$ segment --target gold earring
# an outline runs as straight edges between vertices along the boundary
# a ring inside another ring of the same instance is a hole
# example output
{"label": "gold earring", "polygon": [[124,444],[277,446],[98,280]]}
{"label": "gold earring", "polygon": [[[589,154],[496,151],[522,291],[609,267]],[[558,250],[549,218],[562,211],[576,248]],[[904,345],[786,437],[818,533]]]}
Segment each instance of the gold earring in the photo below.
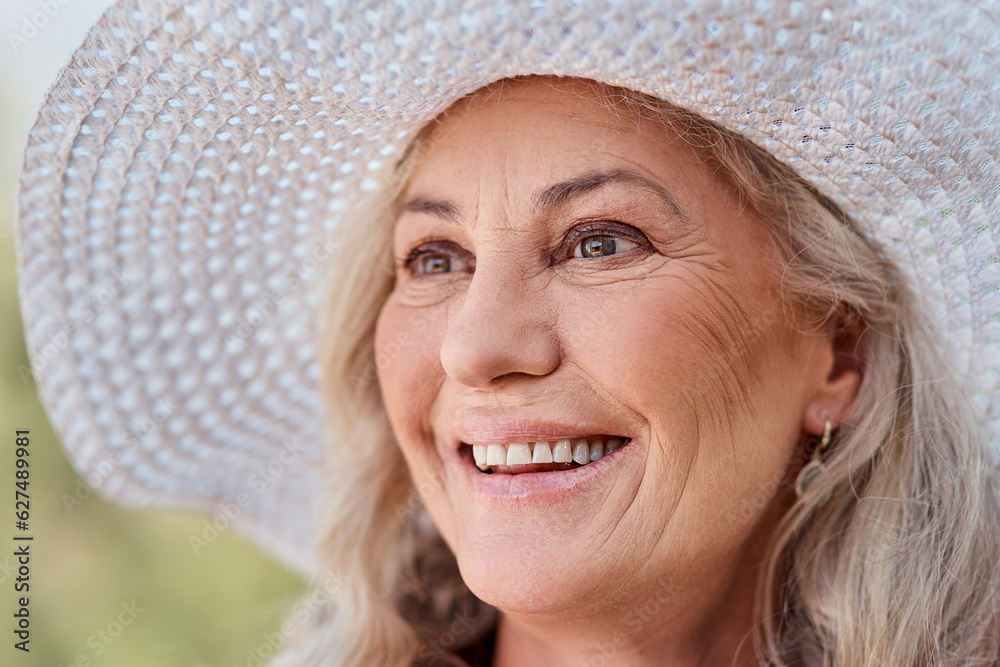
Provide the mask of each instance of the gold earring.
{"label": "gold earring", "polygon": [[832,429],[832,424],[828,419],[825,423],[822,439],[815,449],[810,460],[801,470],[796,480],[795,488],[797,496],[801,497],[811,483],[825,472],[825,467],[821,460],[821,456],[824,451],[829,445],[831,439]]}

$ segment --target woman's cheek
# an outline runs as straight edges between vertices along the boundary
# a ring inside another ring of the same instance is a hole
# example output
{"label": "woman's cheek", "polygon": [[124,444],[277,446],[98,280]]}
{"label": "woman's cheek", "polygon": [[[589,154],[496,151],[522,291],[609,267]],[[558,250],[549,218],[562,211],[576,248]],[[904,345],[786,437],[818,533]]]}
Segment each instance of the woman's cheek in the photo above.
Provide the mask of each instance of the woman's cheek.
{"label": "woman's cheek", "polygon": [[566,356],[623,403],[634,407],[652,420],[662,411],[683,411],[697,403],[714,412],[730,404],[732,395],[742,393],[735,379],[745,380],[747,375],[745,354],[753,345],[744,337],[749,327],[743,313],[706,292],[703,286],[688,278],[671,276],[624,285],[620,290],[602,295],[597,309],[591,300],[576,306],[563,306],[560,324]]}
{"label": "woman's cheek", "polygon": [[434,308],[416,308],[398,304],[390,296],[381,313],[376,326],[375,345],[375,362],[382,394],[390,420],[404,450],[428,434],[427,421],[443,377],[440,361],[440,327],[435,324]]}
{"label": "woman's cheek", "polygon": [[435,434],[431,426],[441,391],[444,374],[440,361],[440,349],[445,330],[446,314],[444,306],[418,307],[394,303],[391,298],[383,308],[376,329],[375,342],[376,360],[384,403],[398,443],[406,461],[414,488],[449,545],[455,545],[455,512],[449,498],[449,490],[455,486],[454,480],[456,460],[446,457],[442,458],[435,445]]}
{"label": "woman's cheek", "polygon": [[[413,324],[413,315],[410,309],[400,307],[390,298],[381,311],[376,327],[374,351],[379,382],[388,413],[395,429],[401,426],[405,429],[410,416],[406,414],[407,402],[400,400],[411,389],[408,385],[414,384],[417,374],[414,367],[415,358],[413,347],[420,342]],[[400,435],[406,431],[395,430]]]}

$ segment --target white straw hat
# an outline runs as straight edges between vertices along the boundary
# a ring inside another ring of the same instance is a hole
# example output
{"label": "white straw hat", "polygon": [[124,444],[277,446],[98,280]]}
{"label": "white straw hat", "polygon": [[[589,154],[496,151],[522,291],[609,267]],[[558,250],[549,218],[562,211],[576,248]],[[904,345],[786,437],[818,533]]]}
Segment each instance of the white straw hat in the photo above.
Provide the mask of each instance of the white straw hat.
{"label": "white straw hat", "polygon": [[1000,437],[1000,172],[998,168],[1000,49],[997,2],[819,2],[696,0],[443,1],[345,2],[338,0],[125,0],[108,11],[59,76],[30,133],[20,185],[18,226],[21,299],[30,353],[41,396],[70,456],[90,484],[120,502],[190,507],[229,517],[276,555],[307,573],[315,568],[311,508],[321,492],[321,420],[316,343],[321,274],[336,257],[338,231],[360,199],[378,196],[415,130],[461,96],[499,78],[534,73],[585,77],[648,93],[694,109],[764,146],[841,205],[896,261],[940,331],[942,349],[973,403],[984,434],[995,447]]}

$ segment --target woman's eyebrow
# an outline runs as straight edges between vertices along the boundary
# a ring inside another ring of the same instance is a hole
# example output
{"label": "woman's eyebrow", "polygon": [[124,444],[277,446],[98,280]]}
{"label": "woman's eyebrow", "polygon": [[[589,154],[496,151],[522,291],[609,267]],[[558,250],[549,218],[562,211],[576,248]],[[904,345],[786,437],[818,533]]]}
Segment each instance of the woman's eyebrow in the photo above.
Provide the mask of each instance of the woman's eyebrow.
{"label": "woman's eyebrow", "polygon": [[[596,170],[549,186],[534,196],[534,208],[539,216],[550,214],[594,189],[609,183],[625,183],[638,186],[651,192],[660,198],[664,203],[680,220],[687,222],[689,219],[671,192],[659,184],[633,171],[622,169]],[[457,204],[447,199],[436,199],[416,195],[399,206],[395,217],[404,212],[426,213],[460,225],[464,224],[462,213]]]}
{"label": "woman's eyebrow", "polygon": [[409,199],[399,206],[394,217],[398,219],[399,215],[404,212],[426,213],[449,221],[459,225],[463,225],[463,217],[459,208],[456,204],[448,200],[436,199],[432,199],[419,195]]}
{"label": "woman's eyebrow", "polygon": [[595,170],[574,178],[555,184],[535,195],[535,209],[541,215],[550,213],[568,204],[574,199],[596,188],[609,183],[624,183],[638,186],[657,195],[676,216],[686,223],[689,219],[672,193],[661,185],[633,171],[625,169],[615,169],[611,170]]}

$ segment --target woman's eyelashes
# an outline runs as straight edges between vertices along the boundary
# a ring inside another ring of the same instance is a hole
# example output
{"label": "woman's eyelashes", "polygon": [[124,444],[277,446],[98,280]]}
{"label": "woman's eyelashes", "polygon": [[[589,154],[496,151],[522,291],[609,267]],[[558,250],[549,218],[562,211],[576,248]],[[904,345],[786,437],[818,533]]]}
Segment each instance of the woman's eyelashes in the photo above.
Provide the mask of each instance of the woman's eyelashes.
{"label": "woman's eyelashes", "polygon": [[567,235],[564,246],[568,251],[568,255],[573,258],[592,259],[626,254],[639,248],[651,249],[651,245],[643,233],[633,227],[619,223],[613,226],[589,223],[575,228]]}
{"label": "woman's eyelashes", "polygon": [[474,272],[475,264],[475,258],[455,243],[443,240],[420,242],[406,256],[398,261],[399,268],[415,276],[430,276],[460,272]]}
{"label": "woman's eyelashes", "polygon": [[[636,250],[653,251],[652,246],[643,233],[628,225],[606,226],[589,223],[575,228],[565,236],[556,260],[580,259],[593,260],[625,255],[633,255]],[[453,242],[439,240],[420,243],[400,262],[401,267],[413,275],[418,277],[460,273],[475,273],[475,257]]]}

